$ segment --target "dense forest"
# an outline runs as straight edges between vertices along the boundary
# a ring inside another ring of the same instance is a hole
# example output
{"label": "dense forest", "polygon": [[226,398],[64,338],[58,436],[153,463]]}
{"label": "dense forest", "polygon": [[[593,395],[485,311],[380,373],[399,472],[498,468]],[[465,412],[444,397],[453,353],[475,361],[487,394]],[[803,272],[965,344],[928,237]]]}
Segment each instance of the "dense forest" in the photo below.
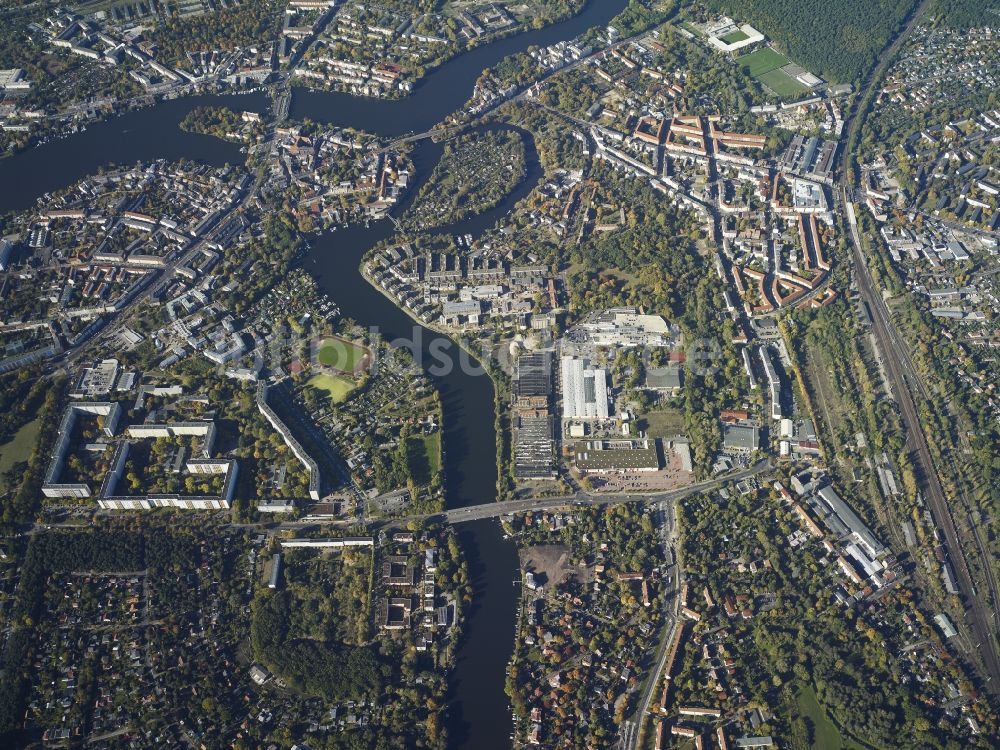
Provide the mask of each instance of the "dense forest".
{"label": "dense forest", "polygon": [[243,124],[241,115],[226,107],[202,106],[193,109],[179,122],[179,127],[184,131],[210,135],[226,140],[241,141],[240,137],[233,135],[239,132]]}
{"label": "dense forest", "polygon": [[990,26],[995,28],[1000,26],[1000,0],[935,0],[928,12],[939,20],[942,24],[958,28],[964,28],[976,26]]}
{"label": "dense forest", "polygon": [[265,593],[254,601],[251,631],[251,641],[255,657],[292,685],[310,694],[322,696],[331,701],[361,698],[379,691],[390,670],[387,666],[380,665],[372,649],[289,637],[291,615],[288,592]]}
{"label": "dense forest", "polygon": [[[915,4],[913,0],[843,0],[834,4],[817,0],[708,0],[715,10],[728,14],[738,21],[751,23],[788,53],[793,60],[813,72],[835,82],[859,81]],[[950,3],[973,5],[977,0],[941,0]]]}

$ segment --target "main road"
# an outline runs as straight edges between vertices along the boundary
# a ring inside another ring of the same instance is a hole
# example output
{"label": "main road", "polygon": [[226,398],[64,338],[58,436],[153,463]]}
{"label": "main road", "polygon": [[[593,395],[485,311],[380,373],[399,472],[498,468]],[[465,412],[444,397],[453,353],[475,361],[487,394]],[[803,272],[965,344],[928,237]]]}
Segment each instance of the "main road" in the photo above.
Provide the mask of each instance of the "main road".
{"label": "main road", "polygon": [[449,524],[458,524],[516,513],[556,510],[570,505],[578,507],[613,505],[640,502],[650,504],[665,502],[669,503],[697,493],[715,490],[727,483],[739,481],[767,471],[772,467],[771,459],[765,459],[743,470],[693,484],[674,490],[652,494],[625,493],[597,494],[580,491],[574,494],[547,498],[510,500],[452,509],[442,513],[408,517],[399,520],[400,523],[421,519],[441,520]]}
{"label": "main road", "polygon": [[[992,607],[977,594],[965,553],[926,439],[908,379],[923,391],[922,383],[911,362],[881,294],[874,282],[865,258],[853,209],[848,202],[849,178],[848,171],[860,131],[877,86],[896,53],[912,32],[930,2],[923,0],[910,16],[904,28],[889,47],[884,50],[859,93],[855,111],[849,116],[846,152],[842,154],[838,190],[842,205],[847,214],[852,257],[858,289],[871,314],[872,328],[882,357],[889,386],[897,401],[908,442],[912,447],[918,466],[924,497],[951,554],[956,580],[970,629],[978,648],[972,659],[978,657],[984,673],[986,689],[995,697],[1000,695],[1000,660],[997,656],[994,638],[995,622]],[[985,557],[982,561],[992,601],[996,601],[996,587],[989,559]]]}
{"label": "main road", "polygon": [[[83,357],[91,353],[91,344],[105,340],[116,331],[115,324],[125,319],[145,301],[155,294],[167,289],[171,281],[175,278],[177,270],[192,261],[202,250],[227,224],[229,220],[243,212],[256,197],[266,175],[266,171],[260,171],[241,199],[223,210],[215,224],[204,236],[194,237],[186,248],[179,250],[177,256],[162,268],[150,272],[156,275],[142,290],[121,309],[110,314],[100,328],[74,346],[69,348],[53,359],[54,365],[59,368],[72,366]],[[267,147],[273,151],[274,127],[269,127],[266,137],[261,144],[261,148]]]}
{"label": "main road", "polygon": [[[374,527],[404,526],[414,521],[432,521],[455,525],[519,513],[549,511],[568,508],[596,507],[632,503],[641,503],[652,505],[663,503],[669,504],[694,494],[716,490],[728,483],[740,481],[766,472],[773,468],[773,462],[768,457],[747,468],[673,490],[651,494],[629,493],[591,493],[580,491],[574,494],[534,499],[521,499],[489,503],[452,509],[437,513],[414,515],[391,519],[371,518],[336,519],[336,525],[346,527],[362,524]],[[333,522],[307,518],[271,524],[264,522],[232,523],[232,527],[249,528],[269,528],[273,532],[299,529]],[[25,533],[36,533],[54,528],[80,528],[80,521],[37,523],[25,527]],[[117,515],[116,511],[94,510],[92,516]],[[79,506],[62,506],[62,511],[75,512],[80,510]],[[673,524],[672,511],[668,510],[671,525]]]}

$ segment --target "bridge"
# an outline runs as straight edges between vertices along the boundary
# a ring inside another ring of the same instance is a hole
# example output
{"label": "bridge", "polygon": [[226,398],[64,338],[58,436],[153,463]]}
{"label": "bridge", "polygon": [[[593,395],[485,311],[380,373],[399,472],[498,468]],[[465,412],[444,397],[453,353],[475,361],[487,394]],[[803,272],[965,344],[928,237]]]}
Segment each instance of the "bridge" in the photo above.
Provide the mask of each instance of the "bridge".
{"label": "bridge", "polygon": [[[299,531],[306,527],[331,525],[345,527],[361,524],[373,530],[404,527],[413,521],[428,521],[454,525],[501,517],[510,514],[598,507],[634,503],[653,505],[660,503],[673,503],[688,496],[716,490],[728,483],[740,481],[767,472],[773,468],[772,459],[766,458],[745,469],[673,490],[651,494],[625,493],[596,494],[580,491],[574,494],[542,498],[524,498],[451,509],[443,512],[408,516],[397,518],[340,519],[307,517],[275,523],[264,521],[227,524],[231,527],[262,530],[272,536],[282,531]],[[31,535],[54,529],[82,529],[79,515],[82,511],[88,518],[119,515],[120,511],[93,509],[84,510],[79,506],[63,506],[59,509],[77,517],[58,521],[54,520],[25,524],[22,532]]]}
{"label": "bridge", "polygon": [[284,122],[288,118],[291,101],[291,92],[287,84],[283,84],[275,89],[273,97],[273,108],[274,122],[279,123]]}
{"label": "bridge", "polygon": [[461,124],[443,127],[435,127],[420,133],[413,133],[393,139],[384,145],[378,152],[383,154],[397,149],[402,145],[408,143],[413,143],[430,138],[438,138],[445,140],[469,128],[474,127],[470,122]]}
{"label": "bridge", "polygon": [[509,514],[538,511],[551,511],[569,506],[584,507],[604,506],[631,503],[655,504],[665,502],[672,503],[687,496],[718,489],[727,483],[741,480],[766,472],[772,468],[771,459],[764,459],[748,468],[674,490],[651,494],[597,494],[580,491],[574,494],[545,498],[531,498],[489,503],[448,510],[442,513],[408,517],[397,520],[403,524],[415,520],[425,520],[442,521],[452,525],[494,518]]}

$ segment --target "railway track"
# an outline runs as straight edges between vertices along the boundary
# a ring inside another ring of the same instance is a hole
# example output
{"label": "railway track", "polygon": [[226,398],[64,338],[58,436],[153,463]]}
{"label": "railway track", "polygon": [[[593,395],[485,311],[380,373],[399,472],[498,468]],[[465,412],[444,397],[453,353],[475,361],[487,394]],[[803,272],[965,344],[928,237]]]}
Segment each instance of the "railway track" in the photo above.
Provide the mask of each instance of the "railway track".
{"label": "railway track", "polygon": [[[984,688],[995,701],[1000,697],[1000,665],[994,635],[996,628],[995,613],[990,602],[979,596],[947,499],[924,433],[911,384],[916,387],[918,397],[927,398],[929,394],[912,365],[905,343],[896,330],[882,295],[875,285],[865,258],[854,213],[849,207],[849,191],[856,187],[850,184],[848,172],[861,128],[874,96],[877,86],[895,55],[909,36],[930,4],[930,0],[922,0],[911,13],[897,37],[882,52],[863,84],[845,126],[846,144],[839,157],[838,191],[842,207],[847,213],[852,262],[859,291],[869,310],[873,331],[882,357],[888,384],[896,398],[908,443],[915,457],[925,501],[950,553],[960,598],[965,608],[966,619],[973,643],[968,656],[981,667]],[[988,558],[977,531],[973,529],[991,600],[996,603],[997,587]]]}
{"label": "railway track", "polygon": [[[957,584],[966,612],[966,618],[979,651],[973,657],[978,657],[986,676],[986,686],[994,697],[1000,696],[1000,661],[997,657],[993,635],[994,623],[992,608],[977,595],[965,552],[959,540],[957,529],[920,423],[919,413],[906,377],[906,363],[896,347],[892,328],[893,324],[881,296],[876,290],[863,255],[856,223],[850,223],[853,259],[859,290],[870,308],[874,332],[882,355],[886,373],[900,409],[900,414],[918,466],[925,499],[937,527],[944,538],[951,556]],[[986,559],[986,578],[992,593],[996,591]],[[842,196],[846,201],[846,191],[842,188]]]}

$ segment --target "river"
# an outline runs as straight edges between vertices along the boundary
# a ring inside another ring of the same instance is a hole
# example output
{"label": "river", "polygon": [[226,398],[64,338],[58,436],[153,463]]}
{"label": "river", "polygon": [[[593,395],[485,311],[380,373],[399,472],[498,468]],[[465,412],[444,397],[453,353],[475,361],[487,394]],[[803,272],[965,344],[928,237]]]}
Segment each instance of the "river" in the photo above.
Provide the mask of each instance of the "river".
{"label": "river", "polygon": [[412,133],[425,132],[462,107],[472,94],[475,82],[486,68],[491,67],[507,56],[527,50],[531,46],[546,46],[576,37],[592,27],[603,27],[626,6],[626,0],[590,0],[582,12],[568,20],[543,28],[508,37],[470,50],[433,70],[419,82],[410,96],[400,101],[357,97],[339,93],[313,92],[303,89],[296,90],[291,109],[292,117],[342,125],[389,137]]}
{"label": "river", "polygon": [[[313,240],[304,264],[345,313],[366,326],[375,326],[384,337],[411,350],[418,362],[424,363],[442,398],[447,504],[450,509],[495,500],[497,479],[494,392],[489,376],[469,374],[480,366],[449,340],[417,324],[371,284],[359,282],[355,274],[342,273],[344,268],[357,268],[368,249],[393,235],[393,225],[387,220],[367,229],[359,225],[329,233]],[[448,728],[452,746],[485,750],[510,747],[511,720],[504,688],[506,664],[511,654],[515,624],[519,567],[514,545],[504,541],[497,521],[489,520],[458,526],[461,545],[468,562],[474,602],[466,615],[465,632],[450,685]],[[533,142],[526,136],[526,179],[495,208],[436,232],[479,235],[512,209],[514,204],[530,192],[543,174]],[[418,176],[400,210],[404,209],[441,156],[442,146],[423,140],[412,154]],[[441,351],[451,363],[468,363],[438,375],[435,365],[442,360]]]}
{"label": "river", "polygon": [[[488,520],[457,526],[460,543],[468,561],[473,596],[450,684],[447,722],[450,746],[472,750],[497,750],[510,747],[511,715],[504,689],[505,671],[512,649],[516,615],[518,564],[514,545],[504,541],[497,522]],[[44,193],[69,185],[107,165],[159,159],[190,159],[217,166],[244,162],[238,146],[214,138],[180,131],[176,124],[195,106],[214,105],[264,112],[270,100],[262,94],[192,97],[168,101],[93,125],[87,130],[0,161],[0,214],[29,207]],[[513,53],[575,37],[592,26],[603,26],[623,8],[627,0],[592,0],[581,14],[559,24],[499,40],[465,53],[431,72],[407,99],[391,101],[357,98],[341,94],[295,91],[291,116],[352,127],[387,137],[427,130],[465,104],[481,71]],[[357,271],[362,257],[373,245],[392,236],[393,224],[384,220],[369,227],[355,226],[313,238],[303,263],[342,309],[343,314],[408,348],[425,364],[435,364],[443,351],[453,361],[477,366],[452,342],[414,323],[403,311],[363,279]],[[449,508],[494,501],[497,475],[494,394],[491,380],[459,366],[440,374],[429,372],[441,395],[444,423],[443,444]],[[527,178],[496,208],[439,231],[479,236],[534,187],[542,172],[530,138]],[[413,153],[417,173],[402,211],[440,158],[442,146],[422,140]]]}
{"label": "river", "polygon": [[0,161],[0,214],[29,207],[44,193],[68,186],[110,164],[125,165],[157,159],[177,160],[188,159],[216,166],[227,164],[242,165],[246,158],[239,145],[210,136],[182,131],[178,126],[185,115],[197,106],[211,105],[263,112],[270,106],[270,97],[261,93],[223,96],[207,95],[168,100],[146,108],[132,111],[91,126],[85,131],[52,141]]}

